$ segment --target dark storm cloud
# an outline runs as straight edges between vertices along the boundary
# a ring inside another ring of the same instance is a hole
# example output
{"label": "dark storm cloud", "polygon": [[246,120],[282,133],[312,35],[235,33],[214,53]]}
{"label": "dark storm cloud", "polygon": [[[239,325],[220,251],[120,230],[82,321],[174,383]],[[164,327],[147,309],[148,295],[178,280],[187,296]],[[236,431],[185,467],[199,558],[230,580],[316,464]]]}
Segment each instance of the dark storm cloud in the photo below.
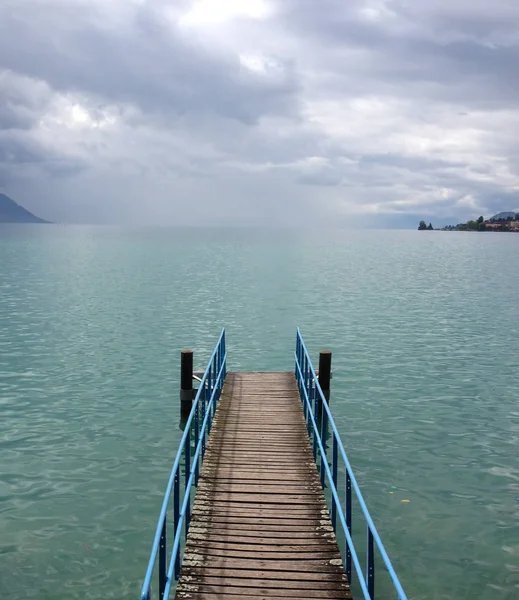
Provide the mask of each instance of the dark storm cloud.
{"label": "dark storm cloud", "polygon": [[36,84],[27,78],[17,77],[10,71],[0,70],[0,130],[18,129],[27,130],[36,124],[47,107],[50,96],[50,92],[45,84]]}
{"label": "dark storm cloud", "polygon": [[0,130],[19,129],[30,129],[35,123],[38,117],[38,113],[32,111],[28,108],[22,105],[17,104],[6,97],[0,95]]}
{"label": "dark storm cloud", "polygon": [[0,163],[23,164],[32,164],[39,163],[46,160],[46,152],[44,148],[39,148],[30,140],[14,137],[3,136],[0,148]]}
{"label": "dark storm cloud", "polygon": [[[329,85],[339,87],[344,94],[356,95],[360,92],[381,92],[400,86],[403,95],[440,99],[461,103],[470,103],[473,107],[490,106],[494,109],[519,99],[519,47],[516,39],[519,5],[510,4],[510,9],[500,12],[501,3],[487,3],[487,11],[478,11],[471,2],[458,2],[459,9],[455,12],[456,0],[449,4],[450,10],[435,9],[437,2],[381,2],[322,0],[318,3],[308,0],[289,0],[282,4],[284,24],[298,35],[305,35],[321,44],[327,51],[327,64],[330,74]],[[509,42],[510,36],[514,36],[514,43]]]}
{"label": "dark storm cloud", "polygon": [[37,143],[23,132],[4,132],[0,139],[0,168],[3,174],[4,185],[11,180],[27,173],[26,169],[29,168],[36,174],[43,171],[54,177],[66,177],[76,175],[86,168],[85,162],[80,159],[62,155],[59,151],[54,152],[47,147]]}
{"label": "dark storm cloud", "polygon": [[161,13],[154,10],[152,3],[145,3],[130,14],[126,22],[107,24],[94,7],[75,3],[69,5],[58,2],[21,2],[0,9],[0,66],[28,76],[43,79],[56,90],[86,92],[114,102],[133,103],[146,112],[176,113],[197,112],[213,113],[252,124],[263,114],[291,112],[296,97],[297,81],[293,66],[288,62],[280,64],[277,77],[266,80],[243,68],[235,55],[196,42]]}

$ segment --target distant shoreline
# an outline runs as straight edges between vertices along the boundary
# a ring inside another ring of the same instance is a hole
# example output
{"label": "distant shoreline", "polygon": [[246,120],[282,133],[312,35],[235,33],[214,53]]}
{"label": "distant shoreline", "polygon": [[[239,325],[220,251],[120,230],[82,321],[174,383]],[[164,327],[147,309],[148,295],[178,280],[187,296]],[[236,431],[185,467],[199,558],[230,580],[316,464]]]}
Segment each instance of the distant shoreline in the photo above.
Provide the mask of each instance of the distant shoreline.
{"label": "distant shoreline", "polygon": [[[503,233],[506,232],[519,233],[519,214],[514,211],[508,211],[497,214],[486,220],[481,216],[476,220],[470,220],[465,223],[450,226],[446,226],[436,229],[440,231],[461,231],[484,232],[490,231]],[[425,221],[421,220],[417,230],[433,230],[431,223],[427,226]]]}

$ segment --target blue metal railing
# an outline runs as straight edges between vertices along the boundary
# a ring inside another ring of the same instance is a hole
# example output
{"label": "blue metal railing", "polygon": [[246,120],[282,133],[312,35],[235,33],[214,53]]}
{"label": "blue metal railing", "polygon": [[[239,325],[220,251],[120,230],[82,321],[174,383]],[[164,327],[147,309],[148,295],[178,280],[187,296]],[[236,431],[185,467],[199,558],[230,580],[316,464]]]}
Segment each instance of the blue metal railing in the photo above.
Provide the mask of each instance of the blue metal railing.
{"label": "blue metal railing", "polygon": [[[340,523],[345,538],[344,567],[351,585],[352,566],[353,565],[365,600],[373,600],[375,595],[375,548],[377,548],[397,594],[399,600],[408,600],[377,531],[364,500],[348,459],[326,399],[321,388],[310,358],[299,329],[297,331],[295,358],[295,373],[302,402],[309,435],[312,439],[315,460],[319,451],[321,484],[324,488],[326,482],[331,493],[331,516],[334,532],[337,528],[337,519]],[[365,520],[367,537],[366,568],[363,572],[352,538],[352,491],[354,491]],[[338,463],[341,457],[345,468],[345,505],[343,509],[338,490]],[[330,428],[332,449],[331,470],[327,455],[327,436]]]}
{"label": "blue metal railing", "polygon": [[[200,470],[200,465],[205,453],[206,443],[224,382],[226,375],[226,346],[224,329],[221,334],[203,376],[189,415],[169,479],[153,543],[149,562],[141,592],[141,600],[151,600],[151,583],[158,555],[159,600],[168,600],[173,582],[178,580],[180,570],[182,537],[187,538],[191,515],[192,496],[191,492],[193,485],[197,486]],[[168,564],[167,535],[167,516],[170,499],[173,493],[173,543]],[[185,489],[182,502],[180,486],[182,455],[185,459],[184,480]],[[194,439],[194,450],[192,446],[192,435]]]}

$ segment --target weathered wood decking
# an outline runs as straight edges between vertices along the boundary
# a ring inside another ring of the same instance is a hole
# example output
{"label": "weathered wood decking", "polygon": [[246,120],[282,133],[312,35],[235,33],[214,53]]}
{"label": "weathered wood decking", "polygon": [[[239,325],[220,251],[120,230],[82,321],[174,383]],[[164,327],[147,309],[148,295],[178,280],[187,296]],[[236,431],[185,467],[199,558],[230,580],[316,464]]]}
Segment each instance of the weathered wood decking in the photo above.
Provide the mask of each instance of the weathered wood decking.
{"label": "weathered wood decking", "polygon": [[295,379],[291,373],[228,373],[226,381],[209,440],[196,495],[185,553],[176,594],[177,600],[191,598],[195,600],[240,599],[322,598],[345,599],[351,596],[310,445]]}

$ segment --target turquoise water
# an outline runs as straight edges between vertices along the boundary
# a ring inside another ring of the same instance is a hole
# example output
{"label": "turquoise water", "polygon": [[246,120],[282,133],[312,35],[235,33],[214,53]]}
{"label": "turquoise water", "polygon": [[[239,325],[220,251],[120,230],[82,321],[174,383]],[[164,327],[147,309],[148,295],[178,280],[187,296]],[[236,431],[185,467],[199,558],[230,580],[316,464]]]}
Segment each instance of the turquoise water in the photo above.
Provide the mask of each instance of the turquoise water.
{"label": "turquoise water", "polygon": [[241,230],[131,230],[87,227],[27,226],[0,229],[0,597],[13,600],[137,598],[167,478],[180,435],[178,399],[180,348],[194,348],[196,367],[204,367],[222,325],[227,327],[230,369],[291,370],[296,326],[300,326],[314,357],[322,347],[333,350],[332,408],[363,492],[408,595],[412,599],[479,598],[509,600],[519,597],[519,407],[519,235],[399,231],[335,232],[297,232]]}

